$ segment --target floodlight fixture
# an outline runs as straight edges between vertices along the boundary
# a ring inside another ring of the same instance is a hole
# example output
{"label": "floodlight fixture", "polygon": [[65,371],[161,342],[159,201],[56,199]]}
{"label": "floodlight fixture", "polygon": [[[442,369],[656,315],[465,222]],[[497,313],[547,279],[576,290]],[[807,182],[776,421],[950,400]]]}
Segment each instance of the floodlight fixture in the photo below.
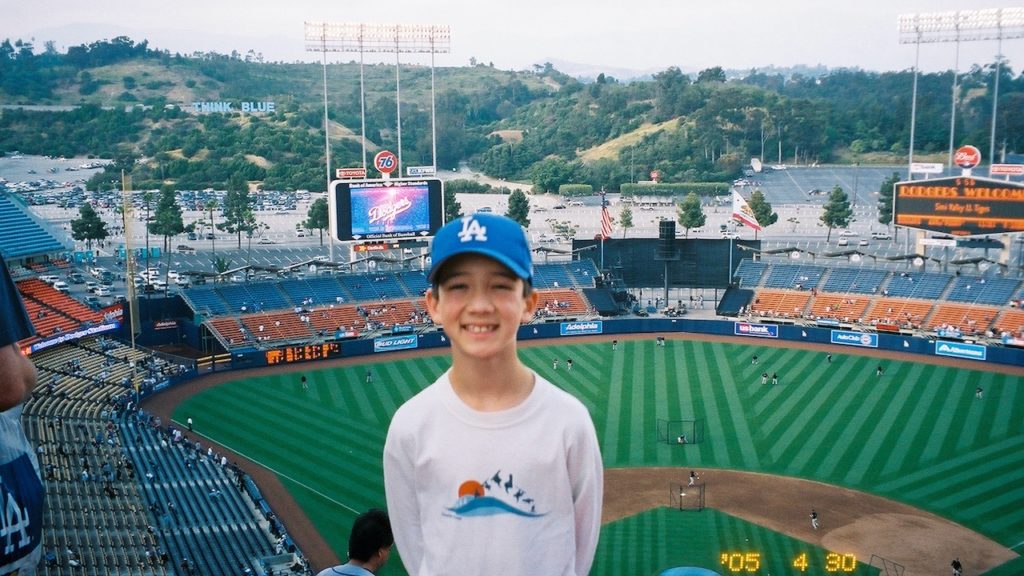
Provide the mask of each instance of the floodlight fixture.
{"label": "floodlight fixture", "polygon": [[451,33],[448,25],[373,24],[340,22],[326,22],[306,21],[305,26],[306,50],[324,53],[325,117],[326,125],[326,52],[360,53],[360,91],[362,130],[362,162],[365,170],[367,161],[366,146],[364,55],[368,53],[392,53],[396,55],[396,99],[398,171],[401,175],[402,157],[402,146],[399,54],[428,53],[431,57],[431,113],[432,135],[432,163],[435,170],[437,165],[435,83],[434,55],[450,52]]}
{"label": "floodlight fixture", "polygon": [[[912,178],[909,168],[913,161],[916,113],[917,80],[919,65],[920,44],[925,43],[955,42],[957,46],[957,68],[959,63],[959,42],[994,40],[998,42],[994,80],[992,112],[988,161],[994,163],[999,82],[1003,57],[1001,47],[1003,40],[1024,38],[1024,7],[1001,8],[908,14],[898,15],[897,24],[901,44],[916,44],[911,120],[908,169],[908,178]],[[954,70],[952,109],[950,125],[949,170],[953,168],[953,154],[958,70]]]}

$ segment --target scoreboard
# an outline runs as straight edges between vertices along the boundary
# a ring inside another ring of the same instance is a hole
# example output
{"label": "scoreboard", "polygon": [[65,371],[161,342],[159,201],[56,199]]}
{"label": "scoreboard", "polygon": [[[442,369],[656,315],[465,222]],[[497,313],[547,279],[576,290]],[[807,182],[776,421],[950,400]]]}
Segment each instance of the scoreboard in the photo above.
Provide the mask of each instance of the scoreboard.
{"label": "scoreboard", "polygon": [[265,351],[265,360],[268,365],[286,364],[300,362],[338,357],[341,357],[342,351],[340,344],[334,342],[311,345],[304,345],[288,346]]}
{"label": "scoreboard", "polygon": [[949,178],[899,182],[895,186],[893,205],[893,224],[959,236],[997,234],[1024,231],[1024,185],[1018,183],[984,178],[968,177],[953,177]]}

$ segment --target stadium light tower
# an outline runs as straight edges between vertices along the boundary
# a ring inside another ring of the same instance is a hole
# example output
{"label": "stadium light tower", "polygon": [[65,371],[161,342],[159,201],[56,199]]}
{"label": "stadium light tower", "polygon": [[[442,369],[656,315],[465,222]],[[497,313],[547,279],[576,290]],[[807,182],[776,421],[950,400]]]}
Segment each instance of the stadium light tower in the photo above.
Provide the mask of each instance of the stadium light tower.
{"label": "stadium light tower", "polygon": [[[912,165],[913,159],[916,113],[917,81],[919,67],[920,44],[927,43],[955,42],[957,46],[957,69],[960,42],[997,40],[997,44],[989,154],[988,161],[994,163],[999,82],[1002,58],[1002,40],[1024,38],[1024,7],[953,11],[899,15],[898,28],[901,44],[916,44],[912,103],[909,158]],[[957,80],[958,70],[954,70],[953,97],[953,115],[951,119],[950,150],[950,170],[952,166]]]}
{"label": "stadium light tower", "polygon": [[[362,132],[362,157],[364,170],[367,162],[366,144],[364,57],[366,53],[394,53],[396,57],[396,91],[398,172],[401,173],[402,156],[399,58],[402,53],[429,53],[431,57],[431,105],[433,164],[436,171],[436,116],[434,90],[435,54],[450,52],[450,30],[448,26],[432,25],[397,25],[314,22],[305,22],[306,50],[323,52],[324,83],[325,131],[327,119],[326,52],[360,53],[360,89]],[[328,178],[330,178],[330,165],[328,165]]]}

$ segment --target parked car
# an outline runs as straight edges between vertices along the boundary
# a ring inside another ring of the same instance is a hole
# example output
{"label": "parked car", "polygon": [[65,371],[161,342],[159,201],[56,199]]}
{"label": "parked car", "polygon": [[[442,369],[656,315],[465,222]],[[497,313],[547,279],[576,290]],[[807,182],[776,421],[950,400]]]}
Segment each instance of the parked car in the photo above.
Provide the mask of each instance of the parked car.
{"label": "parked car", "polygon": [[48,284],[52,285],[56,282],[59,281],[59,277],[55,275],[40,275],[39,279]]}
{"label": "parked car", "polygon": [[848,246],[849,242],[848,238],[842,237],[840,238],[839,238],[837,242],[837,246]]}
{"label": "parked car", "polygon": [[61,292],[66,294],[70,292],[69,285],[63,281],[58,280],[53,283],[53,287],[57,290]]}
{"label": "parked car", "polygon": [[89,292],[93,292],[99,287],[99,283],[94,281],[89,281],[85,282],[85,289]]}
{"label": "parked car", "polygon": [[859,235],[856,231],[850,230],[844,230],[840,232],[839,236],[842,237],[855,237]]}
{"label": "parked car", "polygon": [[82,274],[77,272],[72,273],[68,274],[68,282],[75,284],[83,284],[86,282],[85,278]]}
{"label": "parked car", "polygon": [[862,239],[858,242],[858,246],[867,246],[869,245],[869,241],[866,239]]}
{"label": "parked car", "polygon": [[274,240],[268,237],[264,236],[259,239],[258,244],[263,245],[275,244]]}
{"label": "parked car", "polygon": [[91,308],[96,309],[100,307],[100,302],[99,298],[93,295],[88,295],[90,296],[86,296],[84,300],[85,304]]}
{"label": "parked car", "polygon": [[108,287],[102,286],[98,286],[94,291],[94,295],[103,297],[112,295],[112,290]]}
{"label": "parked car", "polygon": [[871,232],[871,239],[882,240],[891,240],[891,236],[888,232],[882,231],[876,232]]}
{"label": "parked car", "polygon": [[195,253],[195,248],[189,245],[183,244],[179,244],[176,248],[179,253]]}

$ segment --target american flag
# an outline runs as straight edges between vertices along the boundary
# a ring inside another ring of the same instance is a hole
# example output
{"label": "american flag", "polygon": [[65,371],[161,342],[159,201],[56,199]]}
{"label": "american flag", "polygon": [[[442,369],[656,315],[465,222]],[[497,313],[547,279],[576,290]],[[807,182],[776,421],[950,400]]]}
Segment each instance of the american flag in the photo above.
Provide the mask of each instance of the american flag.
{"label": "american flag", "polygon": [[612,225],[611,218],[606,205],[602,206],[601,219],[601,227],[602,241],[610,238],[612,231]]}

